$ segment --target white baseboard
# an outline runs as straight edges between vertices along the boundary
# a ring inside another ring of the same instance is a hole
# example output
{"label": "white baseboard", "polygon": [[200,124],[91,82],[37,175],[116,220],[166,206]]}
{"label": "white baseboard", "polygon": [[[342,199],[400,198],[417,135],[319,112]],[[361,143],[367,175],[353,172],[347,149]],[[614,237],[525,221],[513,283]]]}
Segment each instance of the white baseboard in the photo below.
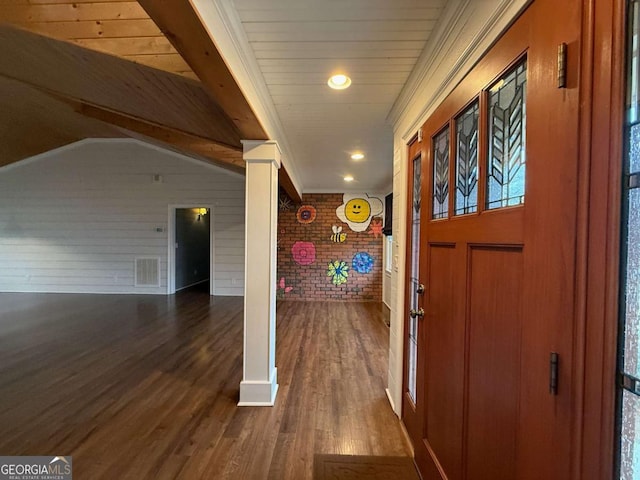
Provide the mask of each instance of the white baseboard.
{"label": "white baseboard", "polygon": [[388,388],[385,388],[385,392],[392,409],[397,416],[399,416],[396,411],[395,406],[391,393]]}
{"label": "white baseboard", "polygon": [[277,378],[277,368],[274,368],[269,381],[241,381],[240,386],[240,399],[237,405],[241,407],[244,406],[274,406],[278,389]]}

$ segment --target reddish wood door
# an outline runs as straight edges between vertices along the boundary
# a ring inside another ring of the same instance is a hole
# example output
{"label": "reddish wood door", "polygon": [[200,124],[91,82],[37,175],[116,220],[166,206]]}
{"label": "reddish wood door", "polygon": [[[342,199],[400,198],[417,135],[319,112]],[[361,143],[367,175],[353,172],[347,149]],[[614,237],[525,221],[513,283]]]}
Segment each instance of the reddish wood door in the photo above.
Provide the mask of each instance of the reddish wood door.
{"label": "reddish wood door", "polygon": [[[577,79],[581,3],[576,1],[537,0],[528,8],[422,127],[423,137],[420,150],[422,177],[418,283],[426,285],[418,303],[425,313],[417,325],[416,391],[412,409],[402,415],[415,447],[416,461],[424,479],[472,480],[570,479],[572,377],[578,150],[578,90]],[[558,88],[558,44],[569,44],[567,88]],[[558,391],[550,392],[551,353],[559,354]]]}

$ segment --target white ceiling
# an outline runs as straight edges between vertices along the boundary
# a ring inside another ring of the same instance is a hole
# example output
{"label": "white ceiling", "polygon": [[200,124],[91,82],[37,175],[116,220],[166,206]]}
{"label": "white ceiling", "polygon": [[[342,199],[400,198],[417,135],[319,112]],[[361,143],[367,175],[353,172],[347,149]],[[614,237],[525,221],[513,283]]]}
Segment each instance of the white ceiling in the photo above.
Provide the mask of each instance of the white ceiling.
{"label": "white ceiling", "polygon": [[[443,11],[445,0],[210,0],[228,9],[226,21],[240,24],[228,28],[237,35],[233,42],[249,44],[243,54],[254,57],[244,60],[256,66],[253,82],[263,82],[271,99],[271,107],[283,133],[300,186],[304,192],[343,191],[385,192],[391,190],[393,136],[391,127],[386,120],[389,112],[427,43],[430,35]],[[354,83],[348,90],[332,91],[326,83],[329,76],[338,71],[348,74]],[[367,157],[358,163],[350,159],[350,153],[360,149]],[[344,183],[343,178],[348,173],[356,178],[351,184]]]}

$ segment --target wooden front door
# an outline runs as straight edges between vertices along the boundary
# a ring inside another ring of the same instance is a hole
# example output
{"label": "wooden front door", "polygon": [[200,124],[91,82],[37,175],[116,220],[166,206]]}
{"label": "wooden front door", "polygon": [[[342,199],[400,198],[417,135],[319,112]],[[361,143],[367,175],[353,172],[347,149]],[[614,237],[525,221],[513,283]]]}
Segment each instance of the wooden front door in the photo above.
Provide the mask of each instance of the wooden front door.
{"label": "wooden front door", "polygon": [[[412,368],[412,338],[405,339],[405,397],[403,419],[414,444],[416,461],[424,479],[473,480],[570,479],[572,378],[578,153],[578,69],[581,3],[576,1],[537,0],[527,9],[422,127],[422,143],[409,145],[411,166],[420,157],[420,189],[410,184],[409,191],[418,192],[421,204],[419,242],[411,251],[419,253],[416,280],[408,282],[408,302],[407,334],[415,337],[415,373]],[[558,84],[558,45],[568,44],[566,87]],[[419,283],[424,285],[424,294],[413,293]]]}

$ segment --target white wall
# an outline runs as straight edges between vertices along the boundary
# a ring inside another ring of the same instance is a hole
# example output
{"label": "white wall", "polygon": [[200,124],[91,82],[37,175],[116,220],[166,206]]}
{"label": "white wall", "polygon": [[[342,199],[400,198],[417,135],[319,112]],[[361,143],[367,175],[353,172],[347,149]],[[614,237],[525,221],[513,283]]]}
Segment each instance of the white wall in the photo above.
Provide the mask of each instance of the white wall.
{"label": "white wall", "polygon": [[437,107],[525,6],[531,0],[450,0],[446,5],[442,20],[397,100],[389,116],[389,120],[394,126],[394,167],[393,171],[394,211],[393,231],[394,245],[393,269],[391,283],[391,321],[389,354],[388,395],[395,413],[401,415],[404,323],[406,312],[405,301],[406,221],[408,169],[407,144]]}
{"label": "white wall", "polygon": [[[145,293],[163,294],[167,293],[168,219],[169,205],[214,205],[215,295],[243,295],[244,275],[244,177],[175,153],[135,140],[125,139],[92,139],[82,141],[0,169],[0,292],[56,292]],[[135,256],[157,256],[161,258],[161,284],[159,288],[134,286],[134,260]],[[162,175],[163,183],[153,183],[153,174]]]}
{"label": "white wall", "polygon": [[384,235],[383,240],[383,262],[382,285],[382,298],[383,302],[387,307],[391,308],[392,290],[391,292],[392,286],[391,279],[392,275],[391,271],[387,271],[386,267],[387,265],[387,255],[392,256],[392,254],[389,254],[387,250],[387,242],[388,237]]}

